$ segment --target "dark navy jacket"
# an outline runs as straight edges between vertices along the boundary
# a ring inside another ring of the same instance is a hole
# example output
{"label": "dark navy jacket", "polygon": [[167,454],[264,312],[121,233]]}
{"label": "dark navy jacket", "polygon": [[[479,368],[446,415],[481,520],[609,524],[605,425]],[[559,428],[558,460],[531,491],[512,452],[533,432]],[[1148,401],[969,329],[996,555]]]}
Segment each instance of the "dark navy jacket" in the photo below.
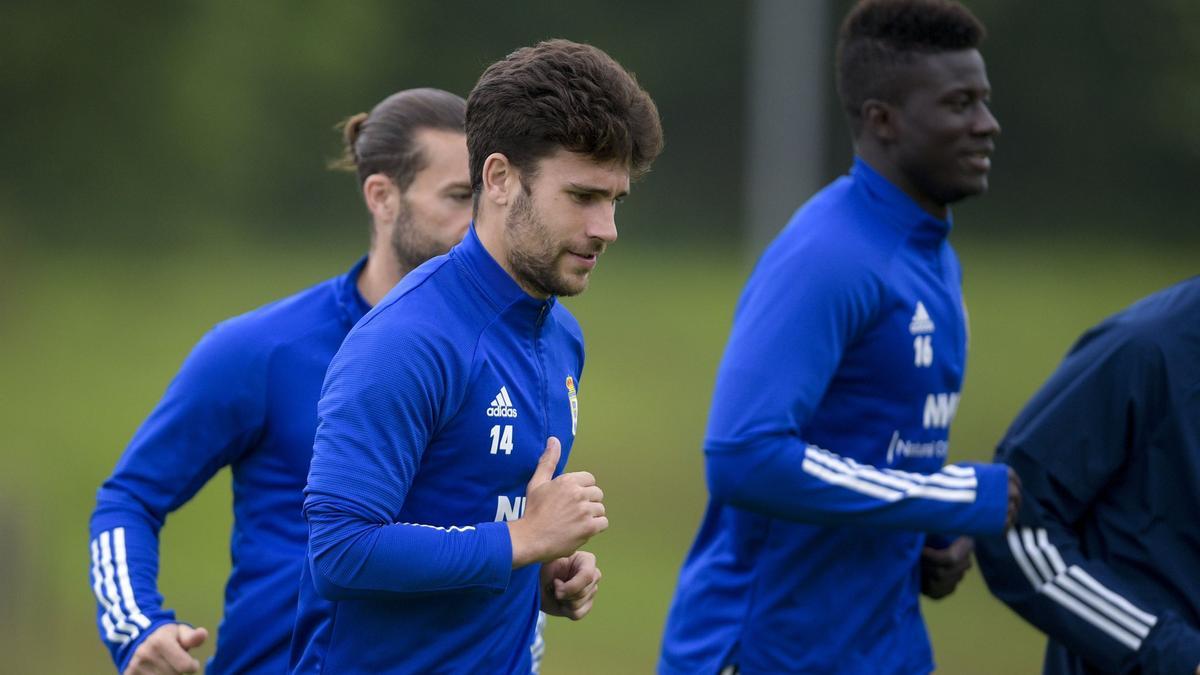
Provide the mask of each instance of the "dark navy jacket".
{"label": "dark navy jacket", "polygon": [[1023,480],[1024,500],[1018,527],[1001,536],[977,539],[977,557],[991,591],[1050,637],[1044,672],[1053,675],[1096,673],[1194,674],[1200,661],[1200,280],[1199,276],[1148,297],[1084,333],[1049,380],[1024,408],[997,449],[997,459],[1009,463]]}

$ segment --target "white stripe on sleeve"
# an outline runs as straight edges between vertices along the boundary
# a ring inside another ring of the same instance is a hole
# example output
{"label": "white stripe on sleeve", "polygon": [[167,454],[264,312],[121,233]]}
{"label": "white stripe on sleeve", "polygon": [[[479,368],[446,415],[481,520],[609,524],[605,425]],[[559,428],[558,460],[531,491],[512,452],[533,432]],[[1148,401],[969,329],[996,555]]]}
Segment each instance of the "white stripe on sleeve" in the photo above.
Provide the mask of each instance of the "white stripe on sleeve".
{"label": "white stripe on sleeve", "polygon": [[104,585],[105,594],[111,604],[111,613],[118,630],[129,634],[131,638],[136,638],[140,633],[139,628],[126,622],[126,615],[121,607],[115,580],[115,569],[113,563],[110,531],[101,532],[99,539],[101,556],[101,564],[104,574]]}
{"label": "white stripe on sleeve", "polygon": [[397,524],[408,526],[412,526],[432,529],[450,533],[467,532],[473,531],[477,528],[473,526],[456,526],[446,527],[420,523],[415,523],[405,522]]}
{"label": "white stripe on sleeve", "polygon": [[541,665],[545,651],[544,631],[547,620],[547,615],[540,611],[536,623],[534,640],[530,648],[531,654],[531,675],[537,675],[540,671]]}
{"label": "white stripe on sleeve", "polygon": [[1055,574],[1050,568],[1040,548],[1036,545],[1034,532],[1029,528],[1022,528],[1021,533],[1022,541],[1026,551],[1039,572],[1042,579],[1048,583],[1054,578]]}
{"label": "white stripe on sleeve", "polygon": [[891,502],[904,498],[924,498],[942,501],[971,503],[976,497],[974,477],[964,482],[964,476],[946,477],[936,482],[929,476],[896,471],[882,471],[872,466],[860,464],[851,459],[840,457],[815,446],[807,446],[802,467],[805,471],[827,482]]}
{"label": "white stripe on sleeve", "polygon": [[106,638],[111,642],[123,645],[129,643],[131,638],[124,634],[117,632],[107,609],[101,616],[101,621],[106,633]]}
{"label": "white stripe on sleeve", "polygon": [[828,483],[853,490],[884,501],[893,502],[898,500],[904,495],[900,492],[893,490],[840,473],[828,469],[807,457],[802,463],[802,470]]}
{"label": "white stripe on sleeve", "polygon": [[103,590],[103,577],[100,567],[100,556],[98,540],[92,540],[91,545],[93,588],[94,595],[105,611],[101,614],[101,623],[105,630],[105,636],[108,641],[120,644],[126,644],[131,640],[130,636],[117,631],[110,615],[112,611],[112,604]]}
{"label": "white stripe on sleeve", "polygon": [[1076,566],[1071,566],[1068,571],[1070,575],[1078,579],[1095,591],[1126,611],[1131,615],[1143,621],[1147,626],[1152,627],[1157,623],[1157,617],[1137,608],[1125,598],[1119,595],[1102,585],[1084,570]]}
{"label": "white stripe on sleeve", "polygon": [[125,543],[125,530],[122,526],[113,530],[113,542],[119,582],[123,600],[132,620],[143,629],[149,628],[151,624],[150,620],[142,613],[136,601],[131,583],[127,560],[127,553]]}
{"label": "white stripe on sleeve", "polygon": [[927,475],[902,471],[895,469],[883,469],[886,473],[904,478],[910,481],[923,484],[930,484],[950,488],[977,488],[978,481],[973,473],[969,476],[953,476],[942,472]]}
{"label": "white stripe on sleeve", "polygon": [[973,477],[976,475],[973,467],[966,467],[952,464],[943,467],[942,472],[954,476],[964,477],[968,476]]}
{"label": "white stripe on sleeve", "polygon": [[1009,547],[1015,559],[1033,588],[1131,649],[1136,651],[1157,621],[1156,617],[1137,608],[1125,598],[1102,585],[1076,564],[1067,566],[1056,546],[1050,540],[1044,528],[1035,531],[1027,527],[1022,527],[1019,536],[1014,529],[1006,533]]}

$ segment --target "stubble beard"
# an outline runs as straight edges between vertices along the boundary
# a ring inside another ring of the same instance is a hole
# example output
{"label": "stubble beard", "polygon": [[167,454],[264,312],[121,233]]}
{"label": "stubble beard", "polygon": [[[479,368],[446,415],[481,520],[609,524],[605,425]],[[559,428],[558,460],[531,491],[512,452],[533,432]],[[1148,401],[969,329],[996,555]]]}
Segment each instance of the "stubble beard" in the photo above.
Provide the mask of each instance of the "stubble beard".
{"label": "stubble beard", "polygon": [[587,286],[586,276],[581,284],[573,284],[558,271],[557,264],[563,249],[554,243],[548,229],[533,207],[531,194],[523,189],[517,196],[506,218],[505,231],[508,252],[507,257],[509,266],[519,283],[540,294],[567,297],[581,293]]}
{"label": "stubble beard", "polygon": [[419,229],[414,220],[410,204],[402,198],[399,212],[394,222],[391,243],[396,259],[405,272],[413,270],[431,258],[447,253],[450,248]]}

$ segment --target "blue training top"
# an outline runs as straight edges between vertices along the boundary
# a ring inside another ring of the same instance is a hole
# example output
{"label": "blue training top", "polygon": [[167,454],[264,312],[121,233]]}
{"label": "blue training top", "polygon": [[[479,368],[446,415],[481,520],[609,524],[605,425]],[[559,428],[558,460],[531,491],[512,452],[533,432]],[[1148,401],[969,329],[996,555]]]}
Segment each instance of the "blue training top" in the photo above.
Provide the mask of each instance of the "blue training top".
{"label": "blue training top", "polygon": [[[537,564],[513,570],[507,521],[519,518],[525,506],[525,490],[550,435],[560,438],[563,450],[558,470],[565,466],[574,437],[578,406],[576,394],[584,356],[582,334],[573,316],[552,298],[542,302],[526,294],[483,247],[473,227],[459,246],[410,273],[350,334],[331,364],[319,405],[319,421],[304,507],[310,530],[309,564],[305,566],[291,660],[293,673],[528,673],[540,602]],[[325,597],[333,601],[332,612],[311,615],[305,610]]]}
{"label": "blue training top", "polygon": [[1200,471],[1200,276],[1147,297],[1085,333],[1039,392],[1027,403],[998,447],[996,459],[1010,463],[1022,479],[1024,495],[1018,526],[1002,535],[977,540],[977,559],[992,592],[1049,636],[1044,672],[1048,675],[1080,675],[1103,672],[1194,673],[1200,664]]}
{"label": "blue training top", "polygon": [[119,672],[123,672],[136,648],[158,626],[176,621],[157,589],[159,532],[168,514],[185,503],[223,466],[231,466],[234,516],[231,549],[232,570],[226,586],[224,616],[217,635],[218,648],[205,672],[284,672],[297,599],[297,588],[308,534],[300,512],[316,423],[316,404],[326,368],[350,328],[369,309],[355,287],[363,260],[346,274],[292,296],[217,325],[196,346],[99,491],[91,522],[91,584],[98,601],[97,624]]}
{"label": "blue training top", "polygon": [[762,256],[739,301],[729,342],[718,372],[705,445],[710,501],[694,545],[686,558],[666,627],[659,669],[661,673],[713,673],[732,663],[743,673],[921,673],[933,668],[929,641],[919,610],[919,557],[927,532],[968,533],[1001,532],[1007,511],[1007,469],[1001,465],[944,465],[949,426],[956,410],[966,359],[966,330],[958,261],[946,239],[951,223],[931,216],[859,158],[850,172],[810,199]]}

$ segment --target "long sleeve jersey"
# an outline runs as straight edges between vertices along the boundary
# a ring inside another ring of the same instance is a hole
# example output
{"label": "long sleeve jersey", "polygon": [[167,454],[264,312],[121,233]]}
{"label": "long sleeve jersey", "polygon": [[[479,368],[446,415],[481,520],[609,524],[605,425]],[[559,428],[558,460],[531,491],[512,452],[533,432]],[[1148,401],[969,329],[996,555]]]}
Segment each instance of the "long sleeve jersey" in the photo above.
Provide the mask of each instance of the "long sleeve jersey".
{"label": "long sleeve jersey", "polygon": [[1045,385],[1025,406],[998,447],[997,458],[1010,464],[1022,478],[1024,497],[1018,525],[1005,535],[977,539],[977,557],[991,592],[1050,637],[1044,671],[1049,675],[1124,673],[1193,675],[1200,664],[1200,438],[1200,276],[1150,296],[1084,333]]}
{"label": "long sleeve jersey", "polygon": [[160,625],[176,621],[157,589],[159,534],[168,514],[184,504],[224,465],[232,468],[234,524],[230,545],[232,567],[225,591],[224,616],[217,635],[218,646],[206,672],[284,672],[297,600],[297,590],[308,535],[301,508],[316,422],[317,400],[327,366],[350,328],[368,309],[355,287],[362,261],[347,274],[218,325],[199,342],[100,489],[90,523],[91,585],[98,603],[97,625],[118,670],[123,672],[137,646]]}
{"label": "long sleeve jersey", "polygon": [[860,159],[849,173],[812,197],[761,257],[741,296],[717,379],[704,447],[710,500],[697,537],[684,563],[666,627],[659,669],[663,674],[713,672],[735,663],[742,673],[917,673],[932,670],[931,649],[919,608],[919,557],[927,532],[976,534],[1002,531],[1007,509],[1007,469],[991,465],[946,465],[948,429],[956,408],[966,359],[966,332],[958,262],[947,240],[950,221],[934,218]]}
{"label": "long sleeve jersey", "polygon": [[[291,659],[293,673],[529,673],[539,606],[538,564],[513,569],[507,521],[519,518],[525,506],[525,489],[550,435],[560,439],[563,450],[558,470],[567,463],[578,416],[577,388],[583,364],[583,342],[578,323],[554,298],[540,301],[526,294],[490,255],[473,230],[448,254],[413,271],[352,331],[331,364],[319,405],[319,420],[304,507],[311,532]],[[332,600],[332,611],[309,618],[306,605]]]}

